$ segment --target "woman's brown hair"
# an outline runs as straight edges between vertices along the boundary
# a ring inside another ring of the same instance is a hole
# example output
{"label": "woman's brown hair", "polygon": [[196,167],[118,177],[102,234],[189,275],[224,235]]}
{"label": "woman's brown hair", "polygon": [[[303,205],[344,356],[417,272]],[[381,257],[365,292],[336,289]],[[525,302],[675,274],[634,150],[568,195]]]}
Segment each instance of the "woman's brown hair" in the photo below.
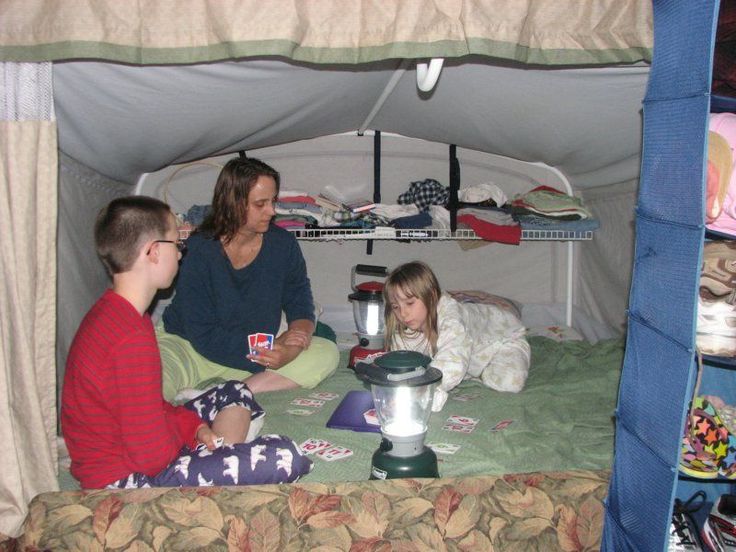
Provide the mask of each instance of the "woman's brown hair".
{"label": "woman's brown hair", "polygon": [[275,182],[277,195],[280,187],[280,175],[276,170],[258,159],[238,157],[228,161],[219,174],[215,188],[210,212],[198,229],[214,238],[222,238],[225,243],[230,242],[246,221],[247,205],[249,194],[259,177],[264,176],[273,178]]}

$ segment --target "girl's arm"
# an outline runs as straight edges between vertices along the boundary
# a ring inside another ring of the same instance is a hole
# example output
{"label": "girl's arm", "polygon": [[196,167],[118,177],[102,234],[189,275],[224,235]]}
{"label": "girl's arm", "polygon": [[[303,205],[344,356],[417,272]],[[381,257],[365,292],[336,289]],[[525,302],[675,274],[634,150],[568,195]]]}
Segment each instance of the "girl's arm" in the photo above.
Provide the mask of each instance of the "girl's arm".
{"label": "girl's arm", "polygon": [[442,372],[443,376],[435,395],[432,409],[436,412],[442,409],[447,399],[447,393],[462,382],[468,370],[471,351],[471,344],[468,339],[468,333],[456,303],[443,304],[438,310],[438,329],[437,350],[433,357],[431,364]]}

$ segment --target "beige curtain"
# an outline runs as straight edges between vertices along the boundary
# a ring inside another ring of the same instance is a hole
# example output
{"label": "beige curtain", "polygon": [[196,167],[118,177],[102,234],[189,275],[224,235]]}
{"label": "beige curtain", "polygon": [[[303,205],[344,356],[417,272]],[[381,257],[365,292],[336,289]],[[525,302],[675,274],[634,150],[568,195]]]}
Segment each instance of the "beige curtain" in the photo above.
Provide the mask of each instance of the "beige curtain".
{"label": "beige curtain", "polygon": [[40,492],[57,490],[55,345],[57,178],[57,149],[56,126],[53,115],[50,63],[0,63],[0,271],[0,462],[0,533],[16,537],[26,514],[28,502]]}
{"label": "beige curtain", "polygon": [[0,4],[0,59],[20,61],[58,60],[72,58],[97,58],[139,64],[168,63],[192,63],[252,56],[277,56],[314,63],[361,63],[393,58],[458,57],[473,54],[532,63],[550,64],[625,63],[650,59],[653,41],[651,0],[242,0],[139,0],[135,2],[112,0],[3,0]]}

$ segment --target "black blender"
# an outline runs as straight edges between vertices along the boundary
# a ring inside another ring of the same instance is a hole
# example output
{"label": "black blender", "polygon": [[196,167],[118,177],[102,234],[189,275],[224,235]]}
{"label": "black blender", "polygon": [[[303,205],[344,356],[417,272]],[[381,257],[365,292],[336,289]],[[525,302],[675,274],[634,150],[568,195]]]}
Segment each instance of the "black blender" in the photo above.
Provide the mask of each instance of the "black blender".
{"label": "black blender", "polygon": [[352,302],[354,320],[357,328],[358,344],[351,348],[348,367],[354,368],[356,363],[367,359],[373,355],[384,351],[384,309],[383,292],[384,282],[373,280],[360,283],[356,285],[356,275],[360,275],[385,278],[388,274],[387,267],[379,266],[358,264],[351,269],[351,287],[353,291],[347,298]]}

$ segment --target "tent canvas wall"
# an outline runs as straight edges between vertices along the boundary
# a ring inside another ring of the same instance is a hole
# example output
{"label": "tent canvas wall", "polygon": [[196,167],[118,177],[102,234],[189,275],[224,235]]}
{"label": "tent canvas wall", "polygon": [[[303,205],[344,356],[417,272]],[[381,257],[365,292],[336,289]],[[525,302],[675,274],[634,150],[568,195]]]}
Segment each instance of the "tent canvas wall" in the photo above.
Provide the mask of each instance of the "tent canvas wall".
{"label": "tent canvas wall", "polygon": [[[46,390],[55,377],[51,334],[58,328],[57,363],[64,361],[64,347],[83,312],[106,282],[91,252],[90,224],[96,211],[112,197],[132,192],[139,177],[178,163],[245,150],[261,150],[347,132],[377,130],[440,144],[455,144],[469,151],[543,164],[562,173],[588,201],[603,225],[593,241],[578,248],[576,303],[601,321],[619,329],[623,318],[631,263],[632,221],[641,156],[641,104],[647,83],[652,42],[651,4],[644,2],[594,1],[582,15],[572,2],[512,2],[400,2],[381,9],[354,0],[341,7],[289,2],[267,4],[195,2],[173,13],[156,3],[138,3],[136,11],[112,4],[61,6],[8,2],[1,6],[0,55],[5,62],[4,161],[6,165],[3,258],[6,274],[3,295],[4,394],[9,398],[0,405],[1,418],[12,422],[2,435],[16,453],[5,475],[10,481],[2,532],[13,533],[24,513],[24,505],[37,492],[54,488],[55,391]],[[418,92],[413,60],[446,57],[438,85],[429,93]],[[56,236],[56,130],[59,150],[58,298],[49,282],[32,275],[39,266],[54,272]],[[37,258],[15,259],[22,244],[31,244]],[[36,455],[41,464],[36,477],[22,459]],[[36,351],[14,349],[33,332]],[[53,61],[53,97],[49,82],[33,76],[50,70],[48,62]],[[46,436],[29,446],[27,436],[40,426]],[[29,109],[25,100],[30,97],[48,109]],[[11,388],[30,404],[21,410]],[[33,313],[23,311],[22,302],[39,305]],[[692,10],[712,8],[709,1]]]}

